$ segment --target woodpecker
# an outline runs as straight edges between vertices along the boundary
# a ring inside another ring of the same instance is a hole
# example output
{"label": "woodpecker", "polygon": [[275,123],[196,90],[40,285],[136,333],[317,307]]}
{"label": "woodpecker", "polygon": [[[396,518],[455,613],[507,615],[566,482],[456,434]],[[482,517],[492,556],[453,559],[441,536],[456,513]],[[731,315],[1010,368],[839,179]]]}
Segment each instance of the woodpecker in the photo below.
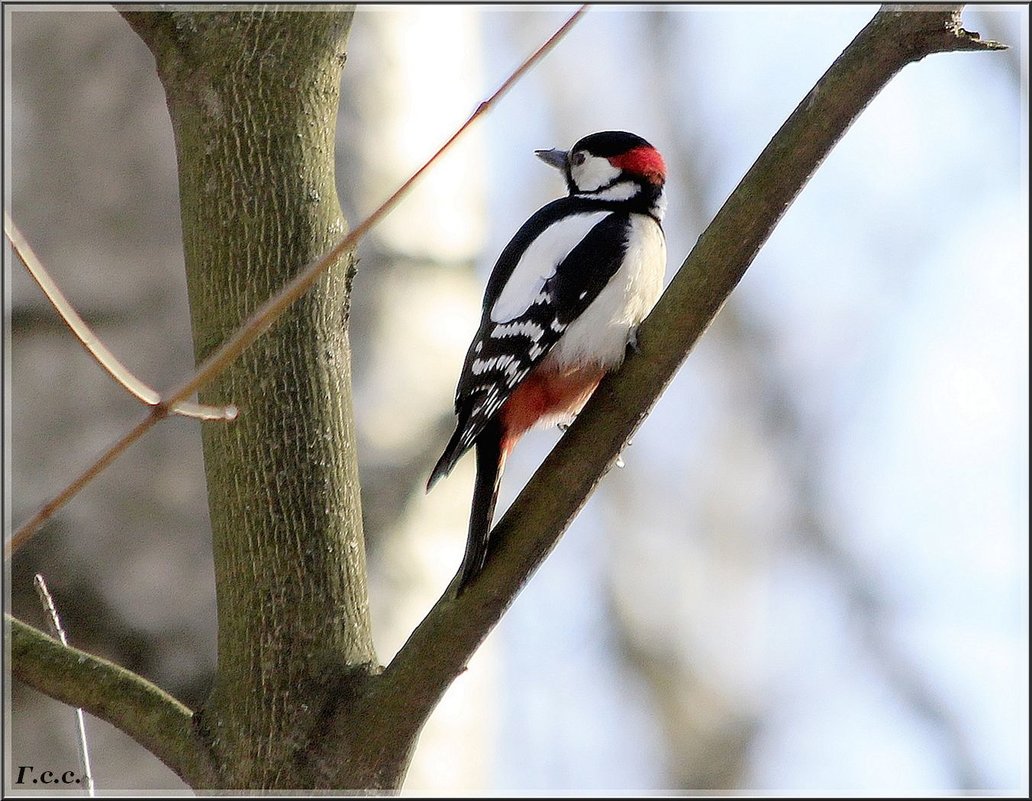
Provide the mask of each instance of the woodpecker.
{"label": "woodpecker", "polygon": [[584,137],[569,150],[536,150],[536,156],[563,173],[569,194],[544,206],[525,222],[499,256],[486,286],[481,324],[469,348],[455,394],[456,430],[428,479],[427,492],[473,446],[476,452],[476,476],[467,543],[456,594],[461,594],[485,564],[491,543],[490,532],[504,462],[519,438],[533,426],[568,423],[580,411],[604,375],[622,364],[628,344],[634,344],[637,327],[656,303],[662,287],[667,259],[663,229],[665,165],[661,154],[642,137],[623,131],[604,131]]}

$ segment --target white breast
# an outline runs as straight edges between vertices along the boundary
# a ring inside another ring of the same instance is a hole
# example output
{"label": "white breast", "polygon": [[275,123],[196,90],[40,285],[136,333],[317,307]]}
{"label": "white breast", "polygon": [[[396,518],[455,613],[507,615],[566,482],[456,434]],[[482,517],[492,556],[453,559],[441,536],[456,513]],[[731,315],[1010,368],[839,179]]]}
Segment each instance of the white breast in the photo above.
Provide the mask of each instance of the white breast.
{"label": "white breast", "polygon": [[624,262],[597,297],[581,315],[570,324],[547,358],[562,371],[594,363],[611,370],[622,362],[631,331],[644,319],[654,306],[661,292],[666,266],[666,249],[664,235],[656,220],[644,215],[632,214],[629,228],[627,249]]}

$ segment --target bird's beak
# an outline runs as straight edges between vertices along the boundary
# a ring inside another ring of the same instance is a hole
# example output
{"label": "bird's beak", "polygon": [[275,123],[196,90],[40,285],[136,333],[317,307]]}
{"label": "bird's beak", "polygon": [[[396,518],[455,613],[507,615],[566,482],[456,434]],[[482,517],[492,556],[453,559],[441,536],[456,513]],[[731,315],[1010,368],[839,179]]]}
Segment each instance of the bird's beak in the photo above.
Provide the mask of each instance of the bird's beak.
{"label": "bird's beak", "polygon": [[568,152],[558,149],[549,149],[547,150],[536,150],[535,153],[542,161],[564,172],[566,171],[568,164]]}

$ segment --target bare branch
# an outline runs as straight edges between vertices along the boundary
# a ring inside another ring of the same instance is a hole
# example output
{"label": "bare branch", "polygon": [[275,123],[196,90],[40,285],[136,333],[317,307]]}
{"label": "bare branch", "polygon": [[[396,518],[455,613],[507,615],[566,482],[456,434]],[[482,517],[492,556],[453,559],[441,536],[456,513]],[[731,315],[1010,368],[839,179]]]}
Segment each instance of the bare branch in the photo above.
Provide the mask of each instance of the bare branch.
{"label": "bare branch", "polygon": [[121,729],[151,751],[192,787],[211,786],[214,772],[200,739],[192,728],[192,711],[156,686],[137,675],[108,661],[65,645],[6,613],[5,621],[10,627],[10,643],[13,675],[30,686],[57,700],[81,708]]}
{"label": "bare branch", "polygon": [[56,496],[45,504],[28,520],[19,527],[5,544],[5,558],[9,558],[33,536],[42,524],[46,522],[52,515],[119,456],[127,448],[160,420],[168,415],[168,408],[163,405],[152,407],[151,413],[122,437]]}
{"label": "bare branch", "polygon": [[[136,398],[149,406],[155,406],[161,403],[161,397],[156,391],[137,378],[103,343],[75,310],[46,270],[24,236],[5,211],[4,218],[4,228],[14,251],[21,259],[32,277],[78,340],[104,370],[120,385]],[[234,406],[216,407],[183,401],[174,406],[172,413],[204,420],[233,420],[238,412]]]}
{"label": "bare branch", "polygon": [[485,568],[458,600],[450,587],[404,645],[386,670],[375,713],[418,727],[554,545],[656,401],[799,192],[858,115],[899,70],[929,54],[957,50],[995,50],[1003,46],[962,30],[958,8],[905,10],[895,7],[881,9],[831,66],[778,131],[706,229],[639,332],[639,353],[630,353],[622,369],[606,378],[573,424],[496,526],[497,546]]}

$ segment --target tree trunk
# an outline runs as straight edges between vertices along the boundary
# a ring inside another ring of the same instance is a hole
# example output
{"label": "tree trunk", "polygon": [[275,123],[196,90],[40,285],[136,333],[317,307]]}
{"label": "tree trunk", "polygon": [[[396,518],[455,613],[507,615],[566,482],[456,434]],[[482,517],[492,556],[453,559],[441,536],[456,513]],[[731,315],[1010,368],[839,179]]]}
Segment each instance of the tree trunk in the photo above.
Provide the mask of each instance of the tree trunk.
{"label": "tree trunk", "polygon": [[[214,691],[194,719],[228,788],[314,787],[304,757],[310,735],[345,682],[362,681],[378,669],[369,626],[359,488],[350,389],[350,351],[346,325],[352,263],[348,257],[332,269],[201,395],[204,402],[237,404],[241,414],[234,424],[203,427],[218,603],[218,668]],[[334,183],[333,161],[340,72],[353,11],[337,12],[126,13],[126,18],[154,52],[172,120],[177,150],[184,244],[196,358],[201,362],[263,301],[340,238],[345,228]]]}

